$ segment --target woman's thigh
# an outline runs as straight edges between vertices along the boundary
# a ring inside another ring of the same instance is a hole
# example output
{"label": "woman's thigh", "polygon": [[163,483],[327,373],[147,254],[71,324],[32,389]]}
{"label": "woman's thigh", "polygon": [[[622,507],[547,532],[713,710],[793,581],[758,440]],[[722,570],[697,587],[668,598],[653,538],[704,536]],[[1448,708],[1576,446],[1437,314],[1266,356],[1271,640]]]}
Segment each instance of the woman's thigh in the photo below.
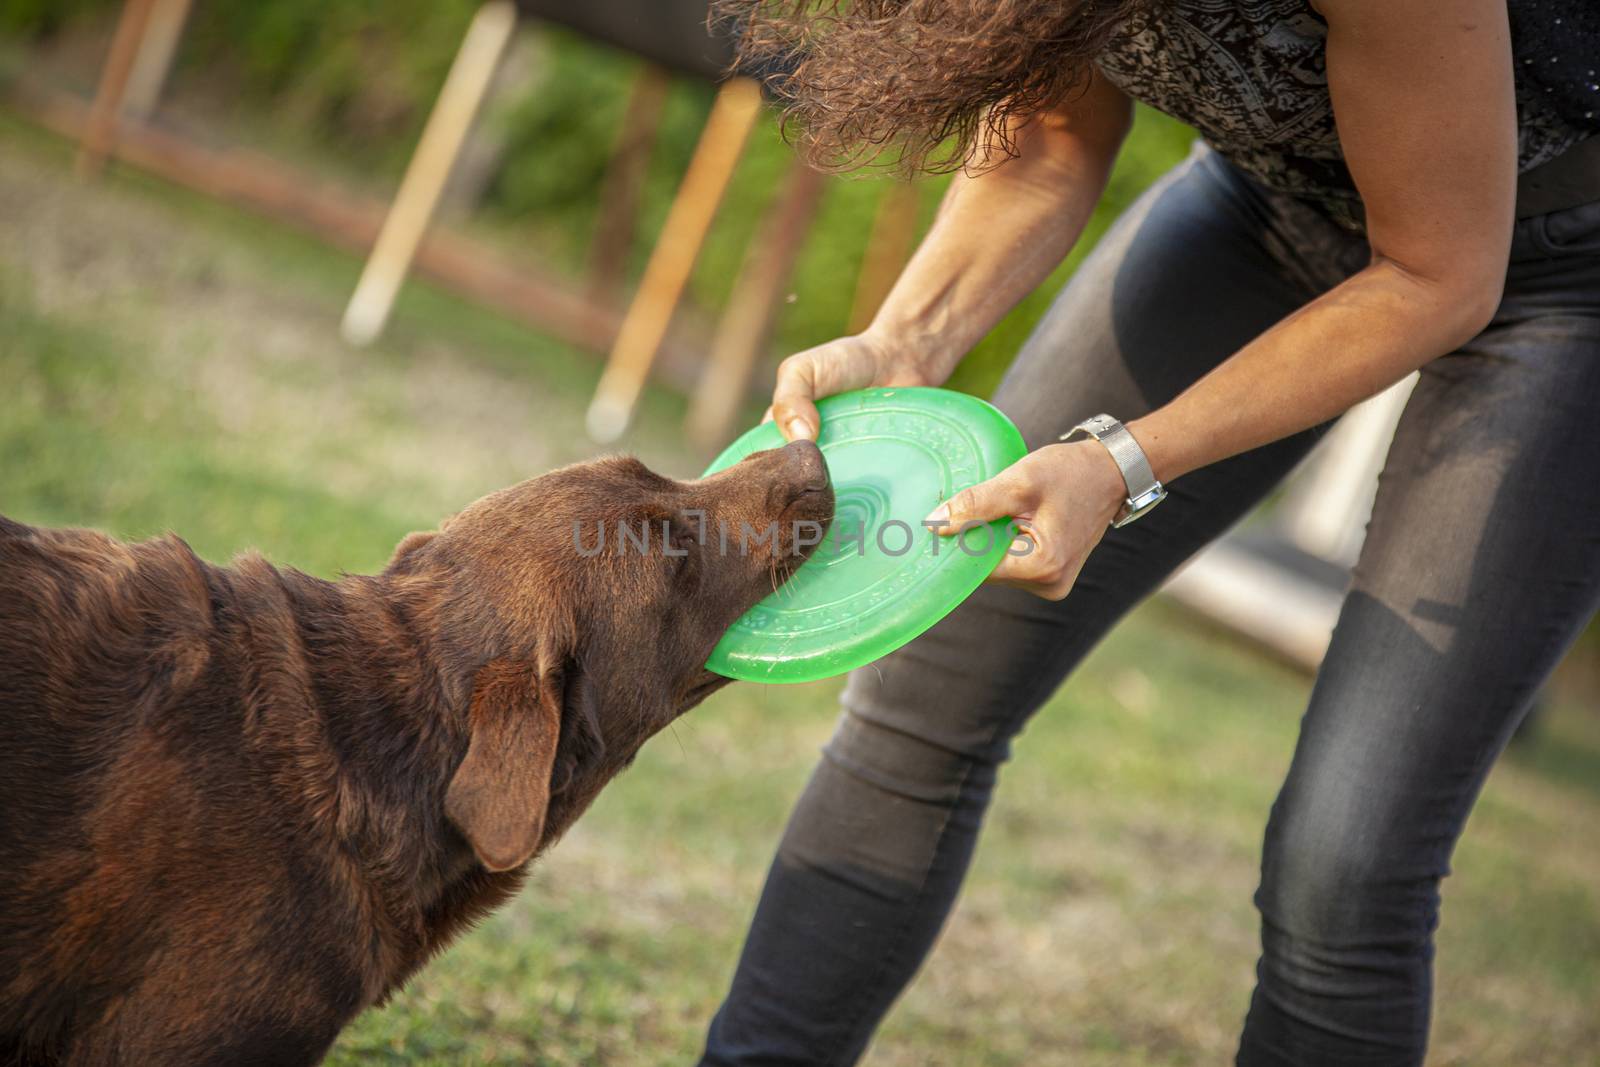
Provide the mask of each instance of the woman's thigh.
{"label": "woman's thigh", "polygon": [[[1432,930],[1451,853],[1484,779],[1534,693],[1600,604],[1600,264],[1600,210],[1594,205],[1590,247],[1542,248],[1542,219],[1520,225],[1504,303],[1492,326],[1466,347],[1425,367],[1396,433],[1352,587],[1308,708],[1293,763],[1269,826],[1261,892],[1266,948],[1246,1049],[1245,1062],[1318,1062],[1372,1047],[1376,1038],[1402,1051],[1392,1062],[1413,1062],[1426,1038]],[[1317,1035],[1346,1035],[1347,1044],[1323,1049]]]}
{"label": "woman's thigh", "polygon": [[[1047,445],[1083,419],[1102,411],[1127,421],[1165,403],[1260,333],[1356,268],[1366,248],[1308,210],[1268,200],[1220,159],[1203,150],[1143,196],[1108,233],[1059,296],[1009,371],[993,399],[1020,427],[1031,449]],[[986,586],[927,634],[851,677],[843,703],[859,718],[966,755],[998,760],[1010,736],[1117,619],[1190,556],[1240,518],[1298,462],[1320,431],[1311,431],[1185,476],[1170,488],[1170,499],[1134,524],[1105,534],[1066,600],[1053,604],[1016,590]]]}

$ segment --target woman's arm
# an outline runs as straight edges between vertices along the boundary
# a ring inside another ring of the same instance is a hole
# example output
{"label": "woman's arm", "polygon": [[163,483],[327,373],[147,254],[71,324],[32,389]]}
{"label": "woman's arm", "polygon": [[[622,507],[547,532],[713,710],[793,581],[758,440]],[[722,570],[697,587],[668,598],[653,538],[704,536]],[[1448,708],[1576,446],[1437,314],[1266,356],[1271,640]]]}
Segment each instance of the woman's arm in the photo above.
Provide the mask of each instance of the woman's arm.
{"label": "woman's arm", "polygon": [[1330,419],[1474,336],[1487,325],[1501,297],[1512,228],[1516,178],[1517,128],[1506,8],[1501,0],[1480,0],[1444,5],[1419,0],[1320,0],[1328,24],[1327,63],[1329,83],[1345,157],[1365,204],[1373,263],[1252,342],[1165,407],[1129,425],[1163,481]]}
{"label": "woman's arm", "polygon": [[1096,72],[1085,91],[1054,110],[1033,116],[1015,131],[1018,156],[975,176],[956,175],[929,231],[865,332],[792,355],[780,365],[771,413],[787,436],[815,438],[818,422],[814,399],[840,391],[872,385],[936,384],[945,380],[965,353],[1062,260],[1079,237],[1104,188],[1112,163],[1131,122],[1131,103]]}
{"label": "woman's arm", "polygon": [[[1444,6],[1419,0],[1319,0],[1328,24],[1327,71],[1345,158],[1365,203],[1372,264],[1267,331],[1164,407],[1129,424],[1162,481],[1319,424],[1471,338],[1489,322],[1503,287],[1514,213],[1517,131],[1507,15],[1503,0],[1468,0]],[[1092,441],[1042,448],[999,476],[949,501],[947,533],[970,521],[1013,515],[1030,523],[1035,550],[1005,560],[993,578],[1055,598],[1065,596],[1088,553],[1122,502],[1122,482],[1105,451]]]}

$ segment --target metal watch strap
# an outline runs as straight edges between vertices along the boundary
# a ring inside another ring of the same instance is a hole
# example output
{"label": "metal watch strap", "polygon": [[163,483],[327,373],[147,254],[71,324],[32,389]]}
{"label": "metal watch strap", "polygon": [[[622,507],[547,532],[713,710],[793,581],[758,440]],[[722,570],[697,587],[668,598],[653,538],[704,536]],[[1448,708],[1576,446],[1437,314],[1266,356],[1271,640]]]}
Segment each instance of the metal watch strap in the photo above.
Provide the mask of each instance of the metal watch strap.
{"label": "metal watch strap", "polygon": [[1059,438],[1063,442],[1072,440],[1080,434],[1091,436],[1105,447],[1120,470],[1127,493],[1124,509],[1113,522],[1113,526],[1121,526],[1140,516],[1166,496],[1165,489],[1157,479],[1142,448],[1132,434],[1120,421],[1106,414],[1100,414],[1081,422]]}

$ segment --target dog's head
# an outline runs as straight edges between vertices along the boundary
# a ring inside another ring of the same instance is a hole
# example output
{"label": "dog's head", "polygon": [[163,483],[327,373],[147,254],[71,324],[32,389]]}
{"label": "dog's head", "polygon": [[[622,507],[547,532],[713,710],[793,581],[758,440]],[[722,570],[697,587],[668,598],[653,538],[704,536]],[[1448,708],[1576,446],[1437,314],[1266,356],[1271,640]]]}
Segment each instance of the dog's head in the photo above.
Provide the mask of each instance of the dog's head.
{"label": "dog's head", "polygon": [[437,533],[412,534],[398,548],[385,575],[398,583],[424,588],[446,657],[442,673],[461,679],[467,749],[446,788],[444,812],[488,870],[515,868],[566,829],[609,779],[629,764],[642,743],[726,681],[703,667],[714,645],[733,621],[788,578],[820,540],[833,512],[833,495],[821,454],[809,441],[759,453],[705,480],[679,482],[654,473],[633,458],[612,458],[570,466],[485,497],[445,523]]}

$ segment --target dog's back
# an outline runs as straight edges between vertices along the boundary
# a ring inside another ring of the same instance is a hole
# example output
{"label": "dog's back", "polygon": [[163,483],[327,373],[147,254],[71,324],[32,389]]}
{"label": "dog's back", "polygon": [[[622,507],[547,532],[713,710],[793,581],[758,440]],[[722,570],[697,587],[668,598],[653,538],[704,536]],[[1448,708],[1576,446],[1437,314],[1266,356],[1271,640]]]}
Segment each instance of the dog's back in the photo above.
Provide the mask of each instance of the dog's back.
{"label": "dog's back", "polygon": [[162,781],[159,765],[132,782],[114,770],[155,737],[143,719],[171,688],[189,685],[209,660],[205,631],[209,612],[200,563],[176,539],[129,547],[95,532],[37,530],[0,518],[0,809],[7,813],[0,825],[0,925],[0,1031],[35,1048],[51,1049],[79,1015],[95,1012],[96,990],[81,988],[73,979],[90,964],[117,984],[117,971],[147,954],[120,942],[115,914],[137,904],[158,887],[127,881],[117,890],[121,900],[106,899],[96,872],[102,835],[120,851],[136,847],[158,805],[119,809],[105,793],[118,788],[153,792],[182,784]]}
{"label": "dog's back", "polygon": [[[175,536],[129,545],[91,531],[34,529],[0,517],[0,812],[0,1011],[0,1062],[113,1062],[124,1045],[152,1046],[151,1027],[184,1042],[185,1018],[214,1018],[222,1007],[237,1021],[229,1034],[193,1034],[193,1043],[231,1063],[314,1058],[313,1050],[273,1048],[272,1019],[250,1020],[247,1004],[281,1002],[266,965],[259,976],[236,973],[239,959],[271,959],[270,943],[295,944],[293,903],[268,899],[263,887],[291,884],[293,859],[271,845],[280,835],[257,814],[272,815],[245,795],[260,788],[238,745],[247,678],[235,649],[244,621],[217,619],[232,610],[235,575],[202,562]],[[210,956],[218,972],[215,984],[196,974]],[[207,1002],[225,994],[234,1005]]]}
{"label": "dog's back", "polygon": [[[9,816],[0,823],[0,865],[23,876],[25,858],[39,880],[25,876],[0,881],[0,976],[19,975],[7,953],[14,952],[16,924],[32,927],[45,918],[31,900],[60,904],[61,891],[77,883],[92,853],[85,823],[98,798],[88,790],[113,783],[106,770],[128,754],[124,748],[162,726],[150,714],[165,706],[172,692],[190,689],[210,662],[210,608],[205,565],[174,537],[132,546],[88,530],[36,530],[0,517],[0,806]],[[0,1011],[14,999],[0,996]]]}

